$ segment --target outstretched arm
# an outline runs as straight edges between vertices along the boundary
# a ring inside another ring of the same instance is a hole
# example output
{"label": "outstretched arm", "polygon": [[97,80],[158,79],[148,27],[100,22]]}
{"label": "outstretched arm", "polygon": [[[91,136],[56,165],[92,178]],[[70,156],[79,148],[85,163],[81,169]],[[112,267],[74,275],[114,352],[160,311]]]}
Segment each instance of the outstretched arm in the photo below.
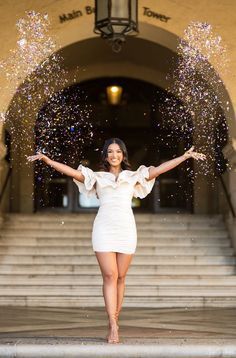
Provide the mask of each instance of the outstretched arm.
{"label": "outstretched arm", "polygon": [[30,156],[27,157],[28,161],[42,160],[43,161],[48,165],[50,166],[59,172],[68,176],[72,177],[77,180],[83,183],[84,181],[84,177],[81,171],[74,169],[69,166],[56,161],[50,159],[50,158],[43,154],[39,152],[36,155]]}
{"label": "outstretched arm", "polygon": [[192,147],[181,156],[174,159],[168,161],[156,167],[153,167],[155,166],[149,168],[149,180],[153,179],[157,177],[161,174],[166,172],[174,168],[180,164],[187,159],[192,158],[196,159],[197,160],[205,160],[206,158],[207,157],[203,154],[192,151],[194,150],[194,147]]}

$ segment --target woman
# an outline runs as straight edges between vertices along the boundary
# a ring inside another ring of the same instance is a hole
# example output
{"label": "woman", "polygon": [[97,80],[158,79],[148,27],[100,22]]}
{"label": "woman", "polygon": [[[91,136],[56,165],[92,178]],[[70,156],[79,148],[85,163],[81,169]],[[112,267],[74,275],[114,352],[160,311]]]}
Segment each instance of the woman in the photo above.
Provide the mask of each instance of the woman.
{"label": "woman", "polygon": [[93,225],[92,239],[92,243],[101,271],[103,278],[103,294],[109,321],[109,332],[107,338],[108,343],[119,343],[118,326],[118,320],[122,305],[125,286],[125,278],[131,261],[136,248],[137,238],[136,226],[131,206],[132,197],[144,198],[150,193],[153,187],[155,180],[159,175],[172,169],[187,159],[191,158],[205,160],[205,155],[193,151],[193,147],[181,156],[166,162],[156,167],[154,166],[147,167],[142,165],[135,171],[131,171],[126,147],[123,141],[117,138],[111,138],[105,142],[102,152],[101,165],[103,171],[94,172],[90,169],[81,165],[76,170],[64,164],[52,160],[42,153],[28,157],[29,161],[41,160],[61,173],[70,176],[78,186],[80,192],[88,196],[96,194],[100,201],[100,206]]}

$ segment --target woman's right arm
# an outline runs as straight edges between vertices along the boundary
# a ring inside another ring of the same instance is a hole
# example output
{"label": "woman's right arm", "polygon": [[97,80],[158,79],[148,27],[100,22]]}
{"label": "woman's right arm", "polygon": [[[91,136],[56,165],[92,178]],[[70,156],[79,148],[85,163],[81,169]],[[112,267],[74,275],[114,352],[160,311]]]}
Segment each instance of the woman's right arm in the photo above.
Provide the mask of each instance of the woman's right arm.
{"label": "woman's right arm", "polygon": [[43,154],[39,152],[35,155],[26,157],[28,161],[31,161],[40,160],[44,162],[62,174],[72,177],[77,180],[83,183],[84,181],[84,177],[81,171],[74,169],[69,166],[56,161],[50,159],[50,158]]}

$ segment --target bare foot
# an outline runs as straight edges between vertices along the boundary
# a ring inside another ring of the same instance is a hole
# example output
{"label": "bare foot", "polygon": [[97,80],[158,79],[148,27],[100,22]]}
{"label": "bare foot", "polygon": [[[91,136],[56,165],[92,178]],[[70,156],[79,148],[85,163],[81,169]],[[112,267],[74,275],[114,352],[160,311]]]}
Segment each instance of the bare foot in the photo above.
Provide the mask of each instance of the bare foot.
{"label": "bare foot", "polygon": [[119,343],[118,327],[116,323],[117,322],[113,322],[115,323],[109,324],[109,332],[107,338],[108,343]]}

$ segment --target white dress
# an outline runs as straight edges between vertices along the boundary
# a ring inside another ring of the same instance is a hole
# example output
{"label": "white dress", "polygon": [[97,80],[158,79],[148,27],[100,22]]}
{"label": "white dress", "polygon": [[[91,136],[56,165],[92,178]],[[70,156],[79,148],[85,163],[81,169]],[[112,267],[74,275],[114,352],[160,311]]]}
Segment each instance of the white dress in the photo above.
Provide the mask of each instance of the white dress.
{"label": "white dress", "polygon": [[77,185],[80,192],[88,196],[96,194],[99,199],[100,204],[98,212],[93,223],[92,238],[93,251],[104,252],[119,252],[129,254],[135,253],[137,242],[137,233],[135,221],[131,205],[133,196],[137,198],[145,198],[151,191],[155,181],[154,179],[148,181],[149,175],[148,167],[141,165],[136,171],[124,170],[120,173],[117,179],[113,173],[101,171],[96,173],[89,168],[79,164],[78,170],[80,170],[85,177],[84,184],[74,179],[73,180]]}

